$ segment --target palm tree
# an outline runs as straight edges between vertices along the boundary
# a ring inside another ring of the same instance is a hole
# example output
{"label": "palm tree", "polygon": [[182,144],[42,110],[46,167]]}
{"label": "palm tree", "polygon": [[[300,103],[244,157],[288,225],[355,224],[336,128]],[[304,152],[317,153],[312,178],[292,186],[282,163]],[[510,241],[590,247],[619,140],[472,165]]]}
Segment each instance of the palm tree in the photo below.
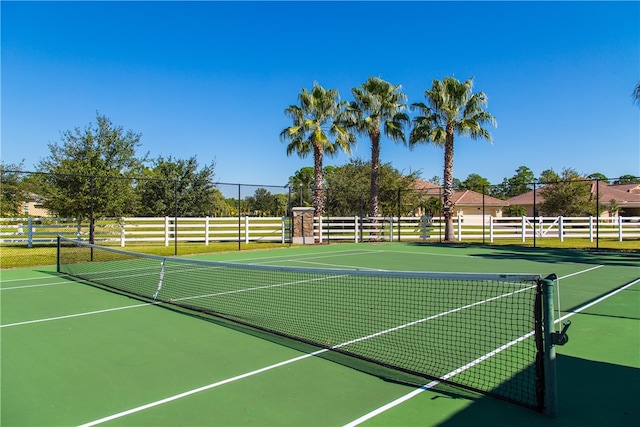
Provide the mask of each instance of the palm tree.
{"label": "palm tree", "polygon": [[487,97],[484,92],[472,93],[473,85],[473,77],[463,83],[452,77],[446,77],[441,81],[433,79],[432,88],[425,91],[425,96],[427,103],[418,103],[412,104],[412,109],[419,111],[419,115],[413,118],[413,127],[410,134],[409,143],[410,149],[419,143],[431,143],[444,148],[443,201],[443,214],[445,218],[445,241],[454,241],[453,220],[453,169],[454,135],[467,135],[474,139],[484,139],[491,142],[491,137],[489,133],[483,126],[487,123],[497,127],[496,119],[482,108],[487,106]]}
{"label": "palm tree", "polygon": [[351,148],[356,141],[355,136],[339,121],[348,103],[339,101],[339,92],[334,89],[326,90],[315,82],[311,93],[303,87],[298,97],[300,105],[292,105],[285,109],[285,114],[293,120],[293,125],[284,129],[280,134],[281,142],[289,141],[287,148],[287,156],[297,153],[303,159],[313,151],[314,163],[314,189],[313,200],[315,215],[318,216],[322,215],[324,202],[323,187],[323,157],[325,153],[331,156],[335,154],[341,149],[347,154],[351,154]]}
{"label": "palm tree", "polygon": [[391,140],[405,142],[405,137],[403,129],[405,123],[410,122],[407,114],[402,111],[406,109],[406,96],[401,91],[401,85],[395,86],[377,77],[369,77],[367,81],[358,88],[353,88],[352,93],[355,99],[349,106],[349,125],[354,127],[358,133],[368,136],[371,142],[371,174],[370,197],[370,216],[374,217],[379,216],[379,202],[378,198],[379,188],[380,148],[380,140],[382,131]]}

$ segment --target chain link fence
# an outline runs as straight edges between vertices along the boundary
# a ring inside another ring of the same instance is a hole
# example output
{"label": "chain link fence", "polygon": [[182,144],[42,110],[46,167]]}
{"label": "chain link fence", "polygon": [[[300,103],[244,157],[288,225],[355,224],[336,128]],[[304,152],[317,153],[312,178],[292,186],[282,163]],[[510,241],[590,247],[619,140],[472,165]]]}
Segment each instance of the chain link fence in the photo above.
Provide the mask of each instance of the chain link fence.
{"label": "chain link fence", "polygon": [[[198,246],[200,252],[224,249],[239,250],[250,245],[291,244],[293,228],[291,214],[293,207],[313,205],[313,188],[291,188],[287,186],[198,182],[186,180],[166,180],[147,177],[114,177],[54,174],[2,170],[2,190],[0,228],[0,266],[4,268],[18,265],[27,248],[30,257],[41,257],[43,265],[55,262],[55,238],[57,234],[76,239],[172,255],[183,254],[182,248]],[[522,184],[521,193],[508,198],[503,185],[484,186],[476,190],[458,189],[453,193],[454,211],[452,221],[456,241],[471,241],[486,244],[503,243],[535,247],[554,245],[567,239],[581,239],[584,247],[599,249],[604,242],[640,241],[640,184],[620,180],[575,179],[543,183],[535,181]],[[407,241],[444,242],[443,191],[441,186],[418,181],[414,188],[379,188],[379,216],[372,218],[368,191],[345,187],[328,187],[323,189],[324,213],[314,221],[314,242],[319,243],[338,241]]]}
{"label": "chain link fence", "polygon": [[203,246],[194,252],[208,251],[215,244],[218,250],[234,250],[262,244],[287,244],[290,240],[290,226],[291,195],[288,186],[195,182],[191,180],[173,180],[142,177],[72,175],[2,170],[1,177],[2,186],[0,222],[0,267],[7,268],[20,265],[20,259],[26,255],[42,261],[42,265],[55,264],[55,244],[57,235],[107,245],[130,247],[142,251],[173,255],[188,251],[193,253],[193,246]]}

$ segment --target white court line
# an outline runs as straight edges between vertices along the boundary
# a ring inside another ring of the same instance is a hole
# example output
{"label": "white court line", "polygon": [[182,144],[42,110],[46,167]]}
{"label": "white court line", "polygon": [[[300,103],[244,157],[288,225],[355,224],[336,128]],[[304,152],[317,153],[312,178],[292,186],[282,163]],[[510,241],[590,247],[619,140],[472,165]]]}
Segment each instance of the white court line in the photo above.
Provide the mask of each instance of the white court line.
{"label": "white court line", "polygon": [[[79,427],[88,427],[96,425],[119,418],[188,396],[203,391],[211,389],[218,386],[242,379],[295,362],[329,351],[331,349],[337,349],[358,342],[376,337],[423,322],[445,316],[449,314],[487,302],[513,295],[527,289],[523,289],[516,291],[507,293],[478,302],[444,312],[422,319],[398,326],[363,337],[332,346],[328,349],[323,349],[291,359],[231,378],[192,390],[188,391],[157,401],[102,418],[82,425]],[[517,340],[525,339],[523,336]],[[488,354],[482,358],[490,357]],[[458,373],[458,369],[454,372]]]}
{"label": "white court line", "polygon": [[314,262],[303,260],[299,260],[291,259],[293,260],[286,260],[293,263],[305,264],[316,265],[327,267],[338,267],[344,269],[375,271],[386,271],[388,270],[370,268],[364,267],[348,266],[336,264],[323,263],[319,262]]}
{"label": "white court line", "polygon": [[[87,276],[109,273],[121,273],[137,271],[145,271],[144,273],[134,274],[130,274],[122,276],[118,276],[110,277],[110,279],[117,279],[133,277],[152,276],[158,276],[160,272],[155,269],[148,267],[139,267],[135,268],[114,270],[108,270],[91,273],[86,273]],[[48,286],[62,284],[79,283],[74,280],[69,280],[62,282],[52,282],[48,283],[0,288],[0,291],[23,289]],[[167,274],[196,271],[211,268],[209,267],[202,267],[198,268],[168,269]],[[57,277],[68,277],[73,278],[73,275],[61,274]],[[41,278],[37,279],[33,278],[31,279],[16,279],[13,281],[24,280],[40,280]],[[9,282],[11,281],[3,281],[3,283]],[[213,267],[216,268],[223,268],[221,267]]]}
{"label": "white court line", "polygon": [[[475,360],[479,362],[474,361],[464,367],[457,369],[446,374],[440,378],[441,381],[433,381],[383,406],[376,409],[349,423],[344,425],[344,427],[354,427],[380,414],[401,404],[425,391],[430,389],[438,385],[442,380],[446,380],[471,367],[476,365],[481,361],[503,350],[532,335],[532,332],[511,342],[500,348],[495,350],[480,358]],[[604,300],[640,282],[640,277],[632,282],[603,296],[596,300],[571,312],[563,317],[556,319],[554,323],[559,323]],[[593,268],[564,276],[562,278],[568,277],[583,273],[599,267]]]}
{"label": "white court line", "polygon": [[467,255],[444,254],[438,253],[423,252],[405,251],[394,251],[386,250],[383,252],[388,253],[396,253],[403,254],[418,255],[431,257],[432,256],[446,257],[465,258],[475,258],[474,255],[467,254]]}
{"label": "white court line", "polygon": [[204,391],[258,374],[292,363],[318,355],[327,351],[327,349],[323,349],[318,351],[287,360],[230,378],[179,394],[122,412],[115,414],[96,420],[80,425],[80,427],[90,427],[135,413],[185,397]]}
{"label": "white court line", "polygon": [[604,267],[604,265],[597,265],[593,267],[588,269],[579,271],[574,273],[568,274],[562,277],[563,278],[558,278],[558,280],[563,279],[581,274],[592,271],[599,268]]}
{"label": "white court line", "polygon": [[628,284],[609,293],[604,295],[601,297],[589,303],[572,310],[566,315],[556,320],[556,323],[561,322],[572,316],[581,312],[595,305],[616,294],[640,282],[640,278],[638,278]]}
{"label": "white court line", "polygon": [[262,286],[232,290],[227,291],[208,294],[196,296],[192,296],[174,299],[174,301],[180,301],[204,298],[227,295],[240,293],[258,290],[268,289],[292,285],[298,284],[309,283],[319,281],[330,280],[342,277],[345,275],[335,275],[333,276],[323,277],[312,279],[308,279],[295,281]]}
{"label": "white court line", "polygon": [[109,312],[127,309],[131,308],[135,308],[147,306],[160,304],[160,301],[155,303],[145,303],[126,306],[94,311],[74,314],[49,318],[39,319],[20,322],[8,324],[0,325],[0,328],[10,327],[22,325],[38,323],[58,320],[84,316]]}
{"label": "white court line", "polygon": [[76,282],[69,280],[61,282],[52,282],[41,284],[27,285],[19,286],[15,286],[0,288],[0,291],[15,290],[32,288],[39,287],[43,287],[64,284],[71,284],[76,283]]}
{"label": "white court line", "polygon": [[[385,252],[380,250],[368,250],[357,249],[353,250],[343,250],[339,251],[323,252],[304,254],[298,254],[298,256],[312,259],[335,256],[333,254],[343,254],[347,256],[372,253]],[[226,261],[220,261],[223,262],[244,263],[247,261],[254,261],[273,260],[273,262],[277,262],[279,260],[287,260],[292,259],[292,254],[286,254],[286,255],[263,257],[244,258]],[[269,262],[257,263],[255,264],[265,264]],[[212,262],[219,262],[215,258]],[[206,258],[205,258],[202,260],[211,260]],[[199,260],[203,258],[195,258]]]}
{"label": "white court line", "polygon": [[[1,280],[2,283],[18,282],[22,281],[37,280],[45,279],[49,279],[52,277],[50,276],[40,276],[36,277],[20,278],[15,279]],[[56,272],[56,277],[62,276],[66,276],[68,275],[57,274]],[[51,272],[54,273],[54,271]]]}
{"label": "white court line", "polygon": [[[260,265],[270,264],[283,261],[300,263],[309,262],[308,259],[315,260],[325,258],[336,258],[336,255],[332,254],[324,254],[320,256],[312,256],[298,259],[289,257],[288,258],[269,261],[260,263],[259,262],[253,264],[262,264]],[[383,253],[384,251],[377,250],[375,251],[350,251],[350,253],[339,255],[339,257],[352,256],[367,255],[376,253]],[[341,266],[344,268],[358,268],[360,267]],[[329,263],[324,265],[330,265]],[[238,260],[241,261],[246,261],[244,260]]]}

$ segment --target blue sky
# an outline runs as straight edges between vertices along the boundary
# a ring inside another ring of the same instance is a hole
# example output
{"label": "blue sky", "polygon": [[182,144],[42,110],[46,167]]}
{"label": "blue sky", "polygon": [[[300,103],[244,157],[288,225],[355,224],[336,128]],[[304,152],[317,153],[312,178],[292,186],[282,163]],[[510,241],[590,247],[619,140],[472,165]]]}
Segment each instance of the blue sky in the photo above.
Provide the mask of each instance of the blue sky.
{"label": "blue sky", "polygon": [[[326,88],[338,89],[343,100],[351,100],[351,90],[373,75],[401,85],[410,103],[422,101],[433,79],[454,76],[461,80],[474,76],[476,91],[484,91],[490,100],[487,109],[498,119],[498,127],[491,130],[494,144],[458,137],[455,142],[454,176],[462,180],[475,172],[496,184],[513,175],[519,166],[528,166],[538,176],[544,169],[571,167],[584,174],[600,172],[612,178],[625,174],[640,175],[640,108],[632,102],[631,94],[640,77],[640,2],[148,2],[2,2],[1,157],[5,164],[24,162],[24,169],[32,170],[40,159],[49,155],[48,143],[60,142],[60,132],[95,123],[96,110],[110,118],[114,124],[142,134],[140,154],[186,159],[195,155],[201,166],[215,160],[217,181],[281,186],[301,167],[312,166],[312,158],[287,157],[284,143],[279,142],[279,131],[291,124],[282,111],[295,102],[302,87],[310,89],[315,81]],[[419,171],[425,180],[442,173],[443,150],[425,145],[412,150],[383,139],[380,159],[405,172]],[[360,136],[353,157],[370,158],[370,141]],[[349,160],[343,155],[325,159],[325,165],[343,165]]]}

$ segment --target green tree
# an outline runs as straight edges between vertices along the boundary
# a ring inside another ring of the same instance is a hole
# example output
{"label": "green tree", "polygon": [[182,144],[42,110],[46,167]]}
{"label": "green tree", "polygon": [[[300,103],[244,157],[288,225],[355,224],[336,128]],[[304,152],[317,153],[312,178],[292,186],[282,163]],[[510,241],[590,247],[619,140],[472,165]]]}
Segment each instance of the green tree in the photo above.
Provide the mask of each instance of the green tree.
{"label": "green tree", "polygon": [[412,108],[420,113],[413,120],[413,126],[409,140],[410,148],[420,143],[431,143],[444,148],[443,201],[443,215],[445,219],[445,233],[444,240],[450,242],[455,240],[453,225],[453,173],[454,135],[468,136],[474,139],[484,139],[491,142],[491,136],[485,125],[497,125],[496,119],[484,109],[487,104],[487,95],[483,92],[472,93],[473,87],[473,78],[461,82],[452,77],[446,77],[441,81],[433,79],[432,88],[425,91],[425,96],[427,103],[418,103],[412,104]]}
{"label": "green tree", "polygon": [[50,155],[39,162],[37,169],[47,175],[38,175],[39,190],[43,199],[43,207],[62,216],[89,217],[92,207],[94,216],[119,216],[130,212],[135,196],[132,184],[132,177],[141,173],[147,156],[137,157],[136,150],[140,145],[141,135],[130,130],[125,132],[122,127],[117,127],[105,116],[97,114],[96,125],[90,124],[84,129],[77,128],[72,131],[61,132],[61,141],[48,144]]}
{"label": "green tree", "polygon": [[615,180],[614,179],[614,184],[623,184],[640,183],[640,177],[628,174],[622,176]]}
{"label": "green tree", "polygon": [[[336,167],[334,172],[327,176],[327,185],[328,193],[327,210],[333,216],[341,216],[364,215],[370,211],[369,200],[366,196],[369,192],[371,167],[369,162],[358,159],[352,159],[348,164]],[[408,175],[404,175],[387,163],[383,163],[380,167],[380,185],[379,200],[380,214],[390,216],[398,215],[398,200],[400,196],[401,212],[404,215],[415,212],[418,207],[424,204],[420,198],[421,194],[415,191],[415,183],[419,177],[417,173],[412,173]]]}
{"label": "green tree", "polygon": [[285,216],[288,214],[289,206],[289,195],[280,193],[274,195],[275,201],[275,211],[272,215],[279,216]]}
{"label": "green tree", "polygon": [[442,201],[438,198],[434,197],[430,197],[426,202],[424,206],[424,211],[427,216],[439,216],[442,210]]}
{"label": "green tree", "polygon": [[595,207],[591,199],[591,181],[586,179],[578,174],[574,169],[569,168],[565,168],[562,172],[560,181],[545,186],[540,193],[544,200],[539,206],[540,210],[544,215],[555,216],[573,216],[590,215],[594,213]]}
{"label": "green tree", "polygon": [[274,195],[264,188],[259,188],[255,190],[253,197],[248,195],[245,199],[250,213],[256,216],[272,216],[281,214],[280,200],[278,199],[278,195]]}
{"label": "green tree", "polygon": [[404,125],[409,122],[409,117],[404,111],[406,107],[406,95],[401,92],[401,85],[393,85],[383,79],[371,76],[359,87],[351,89],[354,100],[350,105],[349,110],[350,114],[348,123],[355,128],[357,133],[369,137],[371,144],[371,161],[369,202],[370,216],[375,217],[380,215],[379,197],[380,175],[380,142],[382,134],[392,140],[405,142]]}
{"label": "green tree", "polygon": [[171,216],[176,215],[186,217],[203,216],[207,215],[216,216],[227,211],[222,194],[213,184],[215,163],[214,161],[200,169],[195,156],[185,160],[159,156],[153,163],[153,167],[146,172],[145,179],[140,180],[137,186],[140,196],[140,214],[146,216]]}
{"label": "green tree", "polygon": [[503,199],[507,199],[528,192],[533,188],[532,186],[535,176],[531,169],[525,166],[521,166],[516,170],[516,174],[512,177],[503,179],[502,183],[495,187],[492,195]]}
{"label": "green tree", "polygon": [[208,212],[208,216],[221,217],[231,216],[231,214],[226,200],[224,196],[221,191],[217,187],[210,193],[211,201],[211,207]]}
{"label": "green tree", "polygon": [[24,215],[24,203],[28,200],[29,196],[25,186],[24,178],[24,174],[22,173],[23,163],[17,164],[5,164],[0,161],[0,216],[4,217],[11,216],[20,216]]}
{"label": "green tree", "polygon": [[227,206],[227,210],[231,216],[237,216],[238,214],[243,215],[250,215],[251,207],[249,206],[249,202],[245,196],[245,199],[240,200],[233,198],[226,198],[225,202]]}
{"label": "green tree", "polygon": [[464,186],[461,180],[457,178],[453,178],[452,183],[453,189],[457,191],[459,190],[463,190],[464,188]]}
{"label": "green tree", "polygon": [[[313,201],[312,198],[312,194],[314,182],[314,167],[303,167],[295,172],[293,176],[289,177],[288,184],[292,192],[293,203],[302,206],[311,206]],[[323,175],[326,175],[326,168],[324,168]]]}
{"label": "green tree", "polygon": [[341,150],[350,155],[352,146],[356,141],[355,137],[341,122],[341,117],[348,103],[339,101],[339,94],[337,90],[331,89],[326,90],[315,82],[310,93],[303,87],[298,97],[299,105],[292,105],[285,109],[285,114],[293,121],[293,125],[284,129],[279,135],[282,142],[288,141],[286,152],[288,156],[297,153],[302,159],[313,152],[314,164],[314,190],[313,203],[316,216],[321,216],[323,211],[324,196],[323,191],[323,158],[325,154],[331,156]]}
{"label": "green tree", "polygon": [[593,180],[605,181],[603,182],[607,182],[610,180],[603,174],[598,172],[587,175],[589,176],[586,177]]}
{"label": "green tree", "polygon": [[505,217],[519,217],[526,216],[526,208],[522,206],[518,205],[513,205],[515,206],[509,206],[504,209],[504,213]]}
{"label": "green tree", "polygon": [[552,169],[548,169],[543,171],[540,175],[539,182],[543,184],[547,184],[559,181],[560,180],[560,176]]}
{"label": "green tree", "polygon": [[461,188],[474,191],[480,193],[486,192],[489,188],[490,184],[488,180],[478,174],[473,173],[468,175],[468,176],[461,184]]}
{"label": "green tree", "polygon": [[610,217],[614,217],[618,215],[618,212],[620,208],[619,204],[616,199],[612,198],[609,202],[610,203],[606,206],[606,210],[610,213],[609,214]]}
{"label": "green tree", "polygon": [[427,181],[429,182],[436,185],[441,185],[441,177],[437,175],[434,176]]}

